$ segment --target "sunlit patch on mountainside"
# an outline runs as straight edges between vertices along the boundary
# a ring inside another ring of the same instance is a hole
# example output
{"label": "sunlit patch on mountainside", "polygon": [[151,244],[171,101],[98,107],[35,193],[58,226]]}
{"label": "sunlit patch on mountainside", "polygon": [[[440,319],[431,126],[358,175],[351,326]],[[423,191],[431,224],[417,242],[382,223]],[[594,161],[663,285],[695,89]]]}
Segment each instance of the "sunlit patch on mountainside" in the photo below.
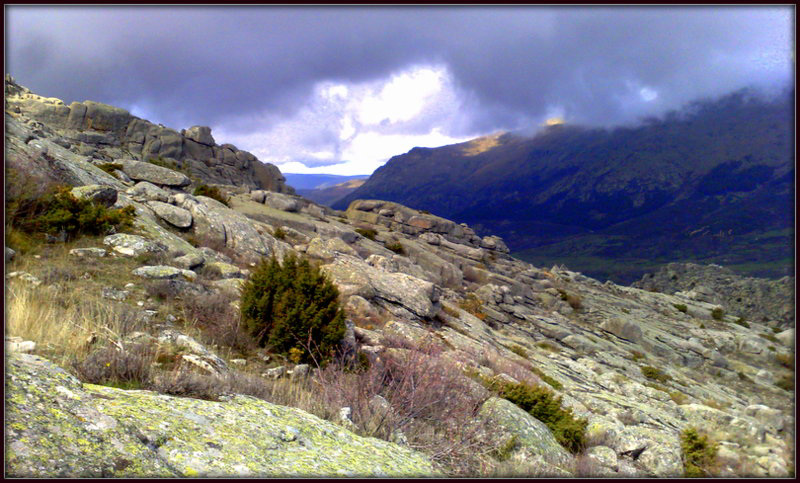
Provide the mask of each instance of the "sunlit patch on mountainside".
{"label": "sunlit patch on mountainside", "polygon": [[502,132],[499,132],[491,135],[478,138],[468,142],[463,149],[463,154],[467,156],[474,156],[487,151],[495,147],[499,144],[498,139],[506,133]]}

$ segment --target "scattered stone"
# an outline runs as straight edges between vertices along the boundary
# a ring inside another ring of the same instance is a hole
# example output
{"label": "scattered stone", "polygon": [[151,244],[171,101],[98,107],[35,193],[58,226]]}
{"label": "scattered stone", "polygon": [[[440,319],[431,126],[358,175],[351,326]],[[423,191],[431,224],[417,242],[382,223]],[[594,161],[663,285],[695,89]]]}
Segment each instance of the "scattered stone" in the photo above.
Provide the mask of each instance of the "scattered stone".
{"label": "scattered stone", "polygon": [[36,286],[42,285],[42,281],[38,279],[38,278],[27,272],[21,271],[17,271],[13,272],[7,273],[7,277],[11,279],[17,278],[21,280]]}
{"label": "scattered stone", "polygon": [[238,296],[241,292],[241,288],[245,282],[245,280],[240,278],[232,278],[228,279],[217,280],[210,283],[215,288],[228,293],[234,295]]}
{"label": "scattered stone", "polygon": [[204,264],[206,259],[201,255],[196,253],[191,253],[193,254],[189,254],[177,257],[173,261],[174,264],[181,268],[188,269],[194,269]]}
{"label": "scattered stone", "polygon": [[11,336],[5,336],[6,346],[6,351],[10,352],[27,353],[32,353],[36,348],[36,343],[32,341],[26,341],[19,337]]}
{"label": "scattered stone", "polygon": [[130,293],[129,291],[125,290],[118,290],[111,287],[104,287],[102,290],[102,297],[118,301],[122,301],[126,300]]}
{"label": "scattered stone", "polygon": [[310,368],[308,364],[297,364],[292,370],[290,374],[290,379],[293,380],[303,379],[309,375]]}
{"label": "scattered stone", "polygon": [[795,331],[794,327],[789,329],[785,330],[776,334],[776,338],[785,346],[789,347],[794,348],[795,344]]}
{"label": "scattered stone", "polygon": [[256,202],[259,203],[264,203],[264,202],[266,195],[266,191],[264,190],[255,190],[250,193],[251,199],[251,200]]}
{"label": "scattered stone", "polygon": [[140,181],[126,191],[130,195],[136,199],[164,202],[168,201],[170,196],[169,192],[153,184],[146,181]]}
{"label": "scattered stone", "polygon": [[616,453],[612,448],[605,446],[595,446],[590,448],[586,452],[587,456],[598,463],[600,465],[606,468],[616,468],[618,463]]}
{"label": "scattered stone", "polygon": [[774,433],[784,430],[785,418],[781,411],[764,405],[757,404],[748,406],[745,409],[745,414],[754,418],[766,426]]}
{"label": "scattered stone", "polygon": [[161,185],[181,187],[189,185],[191,181],[187,176],[179,172],[150,163],[124,159],[114,161],[123,165],[123,170],[131,179],[139,181],[147,181],[157,185]]}
{"label": "scattered stone", "polygon": [[348,429],[354,429],[355,425],[351,419],[351,415],[352,411],[350,407],[340,407],[339,418],[340,422]]}
{"label": "scattered stone", "polygon": [[287,368],[284,366],[279,366],[277,367],[268,369],[265,373],[261,374],[265,377],[272,379],[278,379],[285,376],[287,373]]}
{"label": "scattered stone", "polygon": [[144,278],[161,280],[168,279],[176,279],[182,276],[190,281],[196,280],[196,273],[188,270],[162,265],[158,265],[156,266],[144,266],[133,270],[131,274]]}
{"label": "scattered stone", "polygon": [[269,191],[265,191],[264,194],[265,195],[263,203],[268,206],[274,209],[289,212],[297,212],[300,208],[300,202],[295,198],[289,195]]}
{"label": "scattered stone", "polygon": [[172,225],[179,228],[189,228],[192,224],[192,216],[190,212],[184,209],[159,201],[150,201],[146,203],[160,218]]}
{"label": "scattered stone", "polygon": [[231,264],[213,261],[205,264],[204,269],[223,279],[240,278],[245,278],[246,276],[239,267]]}
{"label": "scattered stone", "polygon": [[231,359],[229,362],[235,365],[240,366],[244,366],[247,364],[247,360],[245,359]]}
{"label": "scattered stone", "polygon": [[107,253],[106,249],[98,248],[78,248],[70,250],[69,254],[74,256],[83,258],[84,257],[105,257]]}
{"label": "scattered stone", "polygon": [[72,195],[79,199],[89,200],[100,204],[106,207],[110,207],[116,203],[117,199],[117,190],[110,186],[98,185],[86,185],[76,187],[71,190]]}
{"label": "scattered stone", "polygon": [[5,247],[5,262],[9,262],[13,260],[16,254],[16,252],[12,249],[8,247]]}
{"label": "scattered stone", "polygon": [[156,253],[166,251],[166,246],[158,242],[150,241],[139,235],[125,234],[114,234],[104,238],[103,243],[112,247],[114,251],[124,256],[135,257],[148,253]]}

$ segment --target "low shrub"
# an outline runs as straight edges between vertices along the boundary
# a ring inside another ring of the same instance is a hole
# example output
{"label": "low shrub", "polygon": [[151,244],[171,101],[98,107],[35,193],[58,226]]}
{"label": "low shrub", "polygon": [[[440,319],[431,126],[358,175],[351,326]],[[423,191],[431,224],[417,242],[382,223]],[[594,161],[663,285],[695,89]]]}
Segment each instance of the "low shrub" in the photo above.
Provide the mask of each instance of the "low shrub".
{"label": "low shrub", "polygon": [[377,232],[376,230],[367,228],[367,229],[362,228],[358,228],[354,230],[359,234],[366,238],[371,240],[375,240],[376,235],[377,237]]}
{"label": "low shrub", "polygon": [[721,402],[715,399],[708,399],[703,402],[704,406],[705,405],[712,408],[720,410],[723,410],[731,406],[729,405],[731,404],[727,403]]}
{"label": "low shrub", "polygon": [[205,342],[222,346],[230,347],[244,353],[254,348],[255,342],[242,323],[239,312],[231,303],[235,297],[222,293],[190,297],[186,297],[182,304],[185,320],[199,329]]}
{"label": "low shrub", "polygon": [[401,255],[405,254],[405,250],[403,246],[398,242],[393,242],[385,245],[385,247],[389,250],[393,252]]}
{"label": "low shrub", "polygon": [[155,379],[150,388],[158,393],[204,400],[217,401],[224,392],[222,381],[218,377],[196,373],[178,368],[161,375]]}
{"label": "low shrub", "polygon": [[482,320],[485,320],[487,316],[483,311],[483,304],[481,300],[473,293],[468,293],[464,300],[459,303],[459,307],[463,310]]}
{"label": "low shrub", "polygon": [[500,462],[507,461],[511,456],[518,444],[518,439],[517,435],[513,435],[498,447],[492,450],[491,454],[493,458]]}
{"label": "low shrub", "polygon": [[635,362],[637,362],[641,360],[646,359],[646,355],[640,351],[634,350],[632,351],[631,352],[631,359]]}
{"label": "low shrub", "polygon": [[172,170],[181,172],[187,175],[189,174],[185,166],[176,161],[172,161],[165,159],[161,156],[157,158],[153,158],[151,157],[148,161],[149,163]]}
{"label": "low shrub", "polygon": [[588,421],[574,416],[571,408],[563,409],[561,405],[561,398],[554,396],[552,392],[542,386],[531,386],[520,383],[506,383],[500,387],[499,392],[500,396],[512,402],[549,427],[558,442],[571,452],[577,454],[586,447],[586,429]]}
{"label": "low shrub", "polygon": [[338,302],[339,291],[320,269],[305,259],[298,259],[294,254],[288,254],[281,264],[274,256],[263,260],[255,269],[242,288],[241,305],[241,317],[245,327],[260,346],[268,346],[286,356],[292,348],[302,351],[299,361],[323,363],[330,359],[345,334],[344,313]]}
{"label": "low shrub", "polygon": [[193,194],[195,196],[203,196],[211,198],[220,202],[229,207],[229,198],[223,194],[219,188],[202,184],[200,184],[194,189]]}
{"label": "low shrub", "polygon": [[541,341],[536,343],[536,346],[545,350],[556,353],[561,351],[561,349],[549,342],[545,341]]}
{"label": "low shrub", "polygon": [[113,175],[115,170],[121,170],[123,169],[123,165],[118,163],[103,163],[99,165],[97,165],[97,167],[106,172]]}
{"label": "low shrub", "polygon": [[565,301],[576,311],[582,309],[582,301],[581,297],[575,294],[569,293],[563,290],[558,289],[560,296],[561,300]]}
{"label": "low shrub", "polygon": [[777,343],[781,343],[780,342],[774,334],[770,333],[765,334],[760,332],[759,336],[771,342]]}
{"label": "low shrub", "polygon": [[7,201],[6,220],[11,229],[35,235],[41,234],[60,235],[66,240],[82,235],[104,235],[114,231],[132,228],[135,212],[133,205],[118,209],[108,208],[101,204],[89,200],[77,198],[71,194],[69,186],[53,186],[41,194],[27,194]]}
{"label": "low shrub", "polygon": [[794,379],[793,375],[789,374],[785,374],[776,382],[776,386],[789,392],[794,391],[795,384],[794,383]]}
{"label": "low shrub", "polygon": [[287,236],[287,232],[282,228],[284,227],[278,227],[274,229],[273,233],[273,237],[280,240],[285,240]]}
{"label": "low shrub", "polygon": [[787,369],[794,371],[795,365],[795,360],[792,354],[777,354],[776,357],[777,362]]}
{"label": "low shrub", "polygon": [[555,389],[559,390],[563,389],[563,385],[558,381],[546,374],[540,369],[537,367],[533,366],[529,369],[535,374],[543,381],[548,384]]}
{"label": "low shrub", "polygon": [[718,321],[719,321],[723,319],[725,314],[723,309],[719,308],[712,309],[711,314],[712,318]]}
{"label": "low shrub", "polygon": [[682,457],[684,464],[684,473],[686,477],[706,477],[710,476],[710,470],[715,461],[717,452],[717,445],[711,441],[707,436],[699,434],[695,428],[687,428],[681,434],[681,443]]}
{"label": "low shrub", "polygon": [[678,391],[671,391],[667,393],[671,396],[670,397],[676,404],[681,405],[685,404],[687,402],[688,398],[685,394]]}
{"label": "low shrub", "polygon": [[76,280],[80,275],[80,271],[75,267],[65,266],[67,267],[51,266],[43,269],[39,277],[42,282],[48,285],[51,285],[56,283]]}
{"label": "low shrub", "polygon": [[445,304],[442,304],[442,311],[450,317],[459,318],[460,316],[459,312],[451,307]]}
{"label": "low shrub", "polygon": [[[543,372],[534,366],[528,361],[518,361],[502,357],[494,350],[490,351],[484,351],[479,354],[472,355],[476,364],[490,368],[496,374],[506,374],[518,381],[527,383],[530,385],[537,385],[543,378]],[[476,373],[473,378],[479,381],[485,386],[489,387],[488,382],[483,380],[481,376]]]}
{"label": "low shrub", "polygon": [[674,307],[679,311],[685,314],[686,313],[688,312],[688,308],[687,305],[683,304],[673,304]]}
{"label": "low shrub", "polygon": [[645,382],[644,384],[645,386],[659,391],[668,393],[669,391],[664,387],[655,383]]}
{"label": "low shrub", "polygon": [[155,352],[152,347],[140,344],[125,347],[119,346],[106,346],[89,354],[85,359],[73,362],[72,367],[80,380],[93,384],[105,385],[127,389],[138,389],[149,386],[152,377],[151,365],[155,358]]}
{"label": "low shrub", "polygon": [[667,374],[663,373],[660,369],[650,366],[642,366],[640,369],[643,375],[648,378],[662,383],[666,383],[673,378]]}
{"label": "low shrub", "polygon": [[485,467],[485,456],[502,449],[502,441],[493,441],[494,433],[486,432],[481,420],[475,416],[488,395],[488,391],[476,391],[469,379],[448,359],[441,356],[439,349],[433,346],[424,346],[387,357],[361,371],[352,372],[344,359],[336,358],[318,374],[319,384],[314,385],[315,407],[309,409],[319,416],[321,411],[337,419],[339,408],[346,406],[351,408],[351,419],[358,434],[394,441],[405,437],[407,446],[428,455],[437,469],[448,475],[473,476]]}
{"label": "low shrub", "polygon": [[752,383],[753,382],[752,379],[745,374],[741,371],[738,371],[737,373],[737,377],[738,377],[740,381]]}
{"label": "low shrub", "polygon": [[522,347],[518,345],[515,344],[510,347],[509,350],[514,353],[522,357],[527,359],[528,355],[527,351]]}
{"label": "low shrub", "polygon": [[734,323],[741,326],[746,328],[750,328],[750,326],[748,322],[742,317],[739,317]]}

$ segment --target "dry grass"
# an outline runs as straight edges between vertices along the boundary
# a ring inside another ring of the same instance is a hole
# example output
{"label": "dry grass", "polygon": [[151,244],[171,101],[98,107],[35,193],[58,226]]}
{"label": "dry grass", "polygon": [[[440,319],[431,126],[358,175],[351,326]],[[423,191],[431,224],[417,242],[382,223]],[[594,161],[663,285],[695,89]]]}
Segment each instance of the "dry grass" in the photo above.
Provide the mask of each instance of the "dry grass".
{"label": "dry grass", "polygon": [[468,379],[451,361],[441,356],[441,349],[431,346],[418,350],[401,349],[381,357],[381,362],[373,364],[361,372],[354,372],[338,361],[319,371],[317,378],[310,387],[314,397],[299,401],[286,401],[291,405],[300,407],[327,419],[337,420],[340,407],[351,407],[354,430],[359,434],[393,441],[405,437],[410,447],[428,454],[441,470],[450,475],[480,475],[488,466],[488,455],[497,443],[482,431],[477,412],[488,393]]}
{"label": "dry grass", "polygon": [[256,348],[255,342],[246,331],[241,321],[239,312],[232,304],[236,297],[223,293],[218,293],[207,296],[188,297],[182,304],[184,317],[189,326],[197,330],[202,341],[214,345],[228,347],[242,354],[247,354]]}
{"label": "dry grass", "polygon": [[112,340],[117,341],[130,332],[141,329],[142,324],[133,310],[124,305],[89,296],[85,293],[53,287],[34,287],[22,282],[12,281],[8,287],[7,296],[7,334],[37,342],[37,352],[46,356],[58,364],[66,364],[75,359],[84,359],[88,354],[90,347],[87,343],[93,336],[96,344]]}

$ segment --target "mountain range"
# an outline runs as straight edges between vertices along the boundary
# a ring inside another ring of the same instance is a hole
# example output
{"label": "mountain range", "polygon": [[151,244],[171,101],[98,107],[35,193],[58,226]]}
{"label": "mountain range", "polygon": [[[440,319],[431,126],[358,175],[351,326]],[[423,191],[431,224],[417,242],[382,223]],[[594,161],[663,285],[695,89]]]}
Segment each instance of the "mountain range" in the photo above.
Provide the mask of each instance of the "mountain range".
{"label": "mountain range", "polygon": [[628,283],[661,264],[678,260],[722,264],[744,274],[777,277],[793,272],[793,201],[794,197],[793,114],[793,90],[768,98],[746,89],[719,98],[695,102],[660,118],[647,119],[638,126],[603,129],[564,124],[548,126],[532,137],[505,133],[438,148],[417,148],[392,158],[357,189],[332,205],[342,210],[355,199],[388,199],[470,225],[480,234],[497,233],[505,239],[515,256],[539,264],[562,263],[593,276]]}

